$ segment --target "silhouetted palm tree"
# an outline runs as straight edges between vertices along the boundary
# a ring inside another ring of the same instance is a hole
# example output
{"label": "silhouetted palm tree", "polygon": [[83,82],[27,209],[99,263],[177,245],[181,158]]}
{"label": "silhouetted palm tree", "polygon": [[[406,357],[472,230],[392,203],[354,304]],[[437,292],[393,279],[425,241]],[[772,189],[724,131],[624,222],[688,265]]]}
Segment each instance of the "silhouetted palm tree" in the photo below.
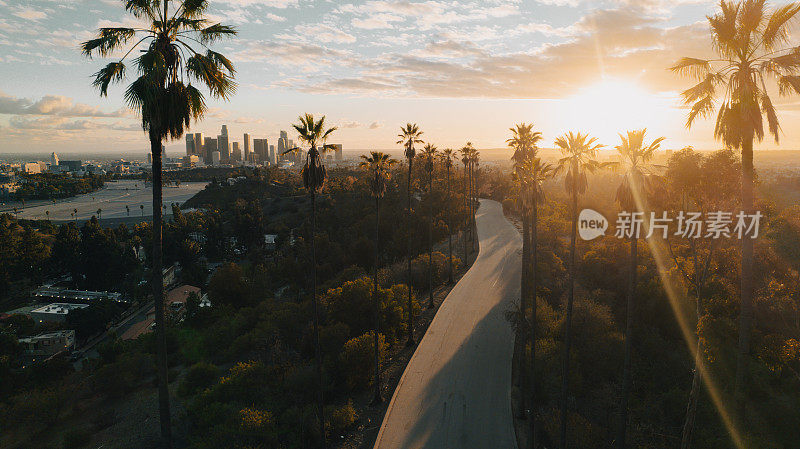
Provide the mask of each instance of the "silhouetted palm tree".
{"label": "silhouetted palm tree", "polygon": [[652,174],[650,163],[664,138],[658,138],[648,145],[644,142],[646,135],[646,129],[628,131],[626,135],[620,135],[621,144],[615,147],[621,157],[621,162],[613,164],[624,171],[623,181],[617,190],[615,199],[624,211],[631,213],[631,226],[628,230],[630,245],[629,278],[627,289],[627,299],[623,375],[621,390],[620,411],[615,442],[620,449],[625,447],[626,438],[628,403],[631,381],[631,365],[634,311],[634,299],[637,280],[637,266],[638,234],[640,230],[637,219],[637,214],[643,214],[647,212],[647,196],[651,189]]}
{"label": "silhouetted palm tree", "polygon": [[316,366],[318,381],[318,415],[323,446],[326,445],[322,368],[322,356],[319,341],[319,316],[317,296],[316,275],[316,195],[323,187],[326,177],[326,173],[321,154],[333,147],[324,143],[337,128],[325,129],[325,115],[317,121],[311,113],[298,117],[299,123],[291,125],[297,131],[299,141],[309,147],[301,174],[305,188],[310,192],[312,202],[311,215],[312,232],[311,236],[312,258],[312,296]]}
{"label": "silhouetted palm tree", "polygon": [[101,219],[102,209],[100,208],[98,208],[97,212],[96,210],[98,217],[98,219]]}
{"label": "silhouetted palm tree", "polygon": [[376,213],[375,234],[375,260],[373,270],[373,294],[374,316],[374,344],[375,372],[374,377],[375,393],[373,402],[376,404],[382,402],[380,390],[380,366],[379,351],[380,307],[378,293],[378,271],[380,264],[380,200],[384,197],[390,175],[390,169],[397,161],[390,158],[388,154],[372,151],[369,156],[363,155],[360,167],[368,172],[371,192],[375,200]]}
{"label": "silhouetted palm tree", "polygon": [[464,204],[464,214],[465,212],[463,235],[464,254],[465,264],[468,257],[468,246],[467,242],[468,238],[469,218],[470,205],[469,192],[469,174],[470,154],[471,148],[468,146],[464,146],[460,151],[462,156],[461,161],[464,166],[464,176],[463,180],[464,196],[465,201]]}
{"label": "silhouetted palm tree", "polygon": [[558,161],[559,170],[566,171],[565,178],[565,188],[571,199],[571,206],[570,210],[571,218],[569,276],[569,292],[566,307],[566,312],[561,397],[560,445],[562,449],[566,447],[568,400],[570,366],[569,361],[571,342],[572,309],[574,301],[575,267],[578,209],[578,196],[585,193],[588,184],[586,172],[594,172],[601,164],[596,160],[597,152],[603,146],[597,143],[597,138],[591,138],[586,134],[570,132],[556,139],[555,145],[561,152],[564,157]]}
{"label": "silhouetted palm tree", "polygon": [[429,143],[425,145],[422,153],[425,161],[425,170],[428,175],[429,218],[428,225],[428,246],[429,258],[428,269],[429,291],[429,301],[428,308],[435,308],[433,294],[434,289],[432,272],[433,272],[432,250],[433,244],[433,224],[434,212],[432,198],[432,190],[434,171],[434,163],[438,154],[436,146]]}
{"label": "silhouetted palm tree", "polygon": [[535,374],[536,340],[537,282],[537,243],[538,204],[544,200],[543,184],[555,175],[555,169],[551,164],[545,163],[538,157],[530,157],[515,167],[515,174],[517,178],[521,177],[522,188],[527,192],[526,194],[531,216],[530,223],[530,284],[531,306],[532,310],[528,334],[531,353],[529,360],[529,372],[531,376],[529,381],[530,411],[529,421],[531,440],[530,438],[531,447],[535,447],[537,439],[536,417]]}
{"label": "silhouetted palm tree", "polygon": [[446,221],[448,232],[448,283],[453,284],[453,266],[452,239],[451,206],[451,187],[450,183],[451,177],[451,172],[453,165],[453,160],[455,156],[455,151],[449,148],[445,148],[442,152],[440,156],[444,164],[446,171],[446,201],[447,203],[445,212],[446,214]]}
{"label": "silhouetted palm tree", "polygon": [[[478,204],[477,180],[478,174],[478,168],[480,160],[480,154],[476,149],[472,148],[470,155],[470,178],[471,182],[470,185],[471,199],[470,204],[472,208],[470,212],[470,216],[472,225],[471,231],[472,245],[473,252],[475,250],[477,239],[477,227],[476,216]],[[468,143],[469,147],[473,144]]]}
{"label": "silhouetted palm tree", "polygon": [[[412,185],[413,161],[416,154],[415,145],[424,143],[421,137],[423,133],[416,124],[407,123],[406,127],[401,127],[401,133],[397,136],[401,139],[396,142],[404,146],[404,154],[408,162],[407,187],[407,228],[409,232],[412,227],[411,221],[412,207],[411,197]],[[408,336],[407,345],[411,345],[415,344],[413,333],[413,311],[411,285],[411,274],[412,244],[410,236],[407,237],[408,276],[407,327]]]}
{"label": "silhouetted palm tree", "polygon": [[144,205],[140,205],[140,209],[142,217],[144,217]]}
{"label": "silhouetted palm tree", "polygon": [[[109,57],[120,51],[126,52],[120,61],[110,63],[96,73],[93,85],[99,89],[101,96],[106,96],[109,84],[123,82],[126,74],[125,59],[141,45],[146,45],[134,62],[138,76],[126,89],[125,98],[130,108],[141,114],[143,129],[148,132],[152,154],[154,183],[153,192],[153,260],[152,267],[158,349],[159,404],[162,442],[166,446],[171,448],[171,432],[167,372],[166,335],[164,331],[163,287],[161,263],[162,237],[161,197],[162,143],[166,138],[179,139],[194,120],[201,119],[207,109],[203,94],[192,84],[192,80],[206,86],[213,97],[227,99],[235,90],[233,65],[225,56],[209,49],[203,54],[192,47],[197,43],[207,50],[207,44],[237,34],[232,27],[213,23],[203,17],[208,7],[207,0],[127,0],[124,8],[136,18],[147,22],[146,28],[117,27],[100,29],[97,37],[81,44],[83,55]],[[168,9],[170,5],[176,6],[173,12]]]}
{"label": "silhouetted palm tree", "polygon": [[[765,0],[748,0],[737,2],[720,1],[721,12],[708,17],[711,30],[712,46],[719,59],[682,58],[670,70],[696,79],[699,83],[683,92],[683,101],[692,107],[687,119],[687,127],[691,127],[696,118],[710,116],[717,107],[717,101],[721,100],[717,114],[714,136],[728,147],[742,150],[742,208],[745,215],[754,213],[754,191],[753,147],[756,140],[761,142],[765,136],[763,118],[767,119],[768,131],[778,143],[780,128],[779,121],[766,84],[767,79],[775,78],[780,96],[800,93],[800,53],[789,45],[789,32],[800,12],[800,4],[790,3],[768,12]],[[738,412],[742,415],[744,404],[743,390],[747,369],[746,364],[750,349],[750,332],[752,324],[753,280],[753,238],[745,235],[742,240],[741,273],[741,299],[738,353],[735,378],[735,395]]]}

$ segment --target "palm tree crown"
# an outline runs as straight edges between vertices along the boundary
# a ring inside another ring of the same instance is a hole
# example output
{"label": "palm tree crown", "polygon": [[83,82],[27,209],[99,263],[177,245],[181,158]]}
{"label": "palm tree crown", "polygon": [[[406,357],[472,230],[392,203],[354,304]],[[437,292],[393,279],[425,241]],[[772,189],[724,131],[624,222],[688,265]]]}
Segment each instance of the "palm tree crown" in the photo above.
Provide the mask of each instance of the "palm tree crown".
{"label": "palm tree crown", "polygon": [[621,144],[615,147],[622,158],[621,162],[614,165],[624,171],[625,175],[616,193],[616,200],[626,210],[642,209],[646,194],[652,187],[652,181],[656,179],[655,175],[652,171],[653,166],[649,163],[665,138],[660,136],[648,145],[645,145],[646,129],[627,131],[627,135],[620,134]]}
{"label": "palm tree crown", "polygon": [[[88,57],[107,57],[119,52],[125,52],[120,60],[110,63],[95,73],[93,85],[99,89],[102,96],[106,96],[109,84],[123,82],[127,71],[125,61],[140,45],[147,45],[133,61],[139,77],[128,86],[124,98],[130,107],[141,114],[143,128],[156,138],[180,138],[191,121],[202,118],[207,108],[203,94],[191,82],[195,81],[206,86],[213,97],[227,99],[235,92],[234,65],[222,54],[212,51],[208,45],[237,33],[233,27],[213,23],[202,17],[208,7],[207,0],[188,0],[180,2],[165,0],[126,0],[125,9],[138,19],[145,19],[149,24],[148,28],[109,27],[99,29],[97,37],[81,44],[82,52]],[[177,4],[175,11],[171,12],[168,6]]]}
{"label": "palm tree crown", "polygon": [[373,151],[368,155],[361,155],[362,162],[358,166],[374,175],[370,180],[370,188],[372,195],[378,198],[382,198],[386,191],[391,167],[399,161],[393,159],[387,154],[380,152]]}
{"label": "palm tree crown", "polygon": [[596,159],[598,150],[605,146],[597,143],[597,138],[590,138],[588,134],[576,133],[571,131],[555,139],[555,145],[561,152],[564,157],[558,160],[558,164],[559,170],[566,170],[565,183],[565,187],[568,192],[575,192],[579,194],[585,193],[588,185],[586,174],[588,172],[592,173],[602,166]]}
{"label": "palm tree crown", "polygon": [[[326,171],[321,158],[321,154],[333,147],[325,143],[331,134],[338,129],[336,126],[325,130],[325,121],[326,117],[322,116],[319,120],[315,120],[313,114],[306,113],[298,118],[299,123],[291,125],[297,131],[299,141],[309,146],[306,161],[302,170],[303,181],[306,188],[315,192],[320,190],[324,184],[326,175]],[[287,151],[292,151],[297,149],[291,149]]]}
{"label": "palm tree crown", "polygon": [[415,157],[416,153],[414,145],[424,143],[421,137],[423,133],[416,124],[407,123],[406,127],[401,127],[401,133],[397,136],[401,139],[397,141],[397,144],[402,144],[405,148],[405,158],[412,159]]}
{"label": "palm tree crown", "polygon": [[508,146],[514,149],[514,153],[511,159],[516,163],[521,162],[531,156],[535,155],[538,148],[538,143],[542,138],[541,132],[533,132],[533,124],[523,123],[518,124],[513,128],[508,128],[512,133],[512,137],[507,140]]}
{"label": "palm tree crown", "polygon": [[800,93],[800,47],[787,48],[790,28],[800,10],[800,4],[794,2],[768,12],[765,0],[747,0],[740,3],[720,1],[720,13],[708,17],[712,33],[712,46],[719,59],[703,59],[684,57],[671,67],[671,71],[695,79],[698,83],[682,93],[684,102],[692,107],[686,123],[690,128],[696,119],[711,115],[719,102],[714,136],[730,147],[740,148],[744,142],[755,138],[760,142],[764,137],[763,115],[766,115],[769,132],[778,143],[780,128],[779,121],[767,88],[768,79],[776,80],[779,94],[783,96]]}
{"label": "palm tree crown", "polygon": [[438,155],[438,150],[436,146],[429,143],[430,144],[426,144],[422,152],[425,159],[425,169],[430,175],[433,171],[434,167],[434,162]]}

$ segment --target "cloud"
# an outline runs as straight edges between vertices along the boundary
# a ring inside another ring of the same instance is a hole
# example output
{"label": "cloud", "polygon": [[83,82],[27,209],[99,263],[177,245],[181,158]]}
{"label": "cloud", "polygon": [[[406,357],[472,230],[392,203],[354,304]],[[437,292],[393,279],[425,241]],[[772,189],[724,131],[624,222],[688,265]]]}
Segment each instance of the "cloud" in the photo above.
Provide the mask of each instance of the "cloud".
{"label": "cloud", "polygon": [[45,11],[28,7],[18,6],[13,14],[15,16],[27,20],[38,21],[47,17],[47,13]]}
{"label": "cloud", "polygon": [[356,41],[356,37],[341,30],[324,24],[317,24],[315,25],[301,25],[295,26],[294,30],[301,36],[312,36],[313,40],[325,43],[352,43]]}
{"label": "cloud", "polygon": [[72,99],[64,96],[54,95],[47,95],[36,101],[32,101],[28,99],[10,96],[0,92],[0,114],[29,115],[48,115],[76,117],[121,117],[128,113],[127,109],[122,109],[112,112],[104,112],[96,107],[80,103],[74,103]]}
{"label": "cloud", "polygon": [[[478,46],[461,36],[440,33],[441,39],[428,43],[421,49],[412,52],[384,53],[378,58],[373,58],[356,73],[294,85],[299,90],[312,93],[414,95],[428,97],[507,98],[561,98],[577,92],[580,88],[604,76],[632,79],[654,91],[661,92],[678,90],[686,84],[665,69],[669,64],[684,55],[709,56],[707,24],[701,22],[677,27],[667,27],[666,19],[654,16],[643,10],[622,8],[615,10],[596,10],[586,15],[571,26],[556,32],[570,37],[567,41],[546,44],[524,52],[498,53]],[[539,27],[544,31],[554,33],[555,28]]]}
{"label": "cloud", "polygon": [[368,128],[372,130],[381,128],[385,125],[381,122],[375,121],[370,124]]}

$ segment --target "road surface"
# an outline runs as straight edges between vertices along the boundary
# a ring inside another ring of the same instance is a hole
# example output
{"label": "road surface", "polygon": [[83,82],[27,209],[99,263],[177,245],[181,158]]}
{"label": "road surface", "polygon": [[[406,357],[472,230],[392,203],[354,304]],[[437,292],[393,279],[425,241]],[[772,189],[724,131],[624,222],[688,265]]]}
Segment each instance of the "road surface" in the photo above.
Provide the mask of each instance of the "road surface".
{"label": "road surface", "polygon": [[[102,209],[102,219],[152,216],[152,188],[150,184],[143,188],[143,180],[121,180],[114,182],[106,182],[105,187],[94,192],[64,199],[57,199],[55,204],[47,201],[30,201],[23,209],[20,202],[8,203],[0,206],[1,210],[10,210],[14,207],[18,208],[18,218],[25,219],[47,219],[46,211],[50,212],[49,218],[54,221],[67,221],[75,219],[79,221],[84,221],[95,215],[98,209]],[[173,203],[181,204],[191,198],[198,192],[204,189],[207,183],[203,182],[193,182],[189,183],[181,183],[179,187],[163,187],[163,203],[167,205],[167,215],[172,213],[170,206]],[[78,211],[76,218],[71,215],[76,208]]]}
{"label": "road surface", "polygon": [[504,314],[519,297],[521,261],[521,238],[517,230],[504,218],[501,205],[494,201],[482,200],[476,217],[480,247],[479,256],[471,268],[452,290],[443,303],[411,359],[394,393],[376,441],[375,449],[414,449],[418,448],[457,449],[516,448],[510,397],[512,356],[514,341],[513,334]]}

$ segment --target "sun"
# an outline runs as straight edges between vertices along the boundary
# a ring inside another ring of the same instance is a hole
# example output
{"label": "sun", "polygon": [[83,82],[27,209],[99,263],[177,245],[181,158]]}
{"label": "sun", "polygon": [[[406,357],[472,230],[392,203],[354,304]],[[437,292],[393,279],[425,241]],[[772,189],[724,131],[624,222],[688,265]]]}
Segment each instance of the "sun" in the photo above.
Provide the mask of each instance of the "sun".
{"label": "sun", "polygon": [[605,79],[600,82],[585,88],[564,101],[565,113],[572,129],[588,132],[593,136],[598,137],[605,145],[615,145],[618,140],[618,134],[632,129],[647,128],[651,130],[655,128],[661,128],[668,117],[670,110],[670,103],[665,97],[649,92],[634,81],[621,79]]}

